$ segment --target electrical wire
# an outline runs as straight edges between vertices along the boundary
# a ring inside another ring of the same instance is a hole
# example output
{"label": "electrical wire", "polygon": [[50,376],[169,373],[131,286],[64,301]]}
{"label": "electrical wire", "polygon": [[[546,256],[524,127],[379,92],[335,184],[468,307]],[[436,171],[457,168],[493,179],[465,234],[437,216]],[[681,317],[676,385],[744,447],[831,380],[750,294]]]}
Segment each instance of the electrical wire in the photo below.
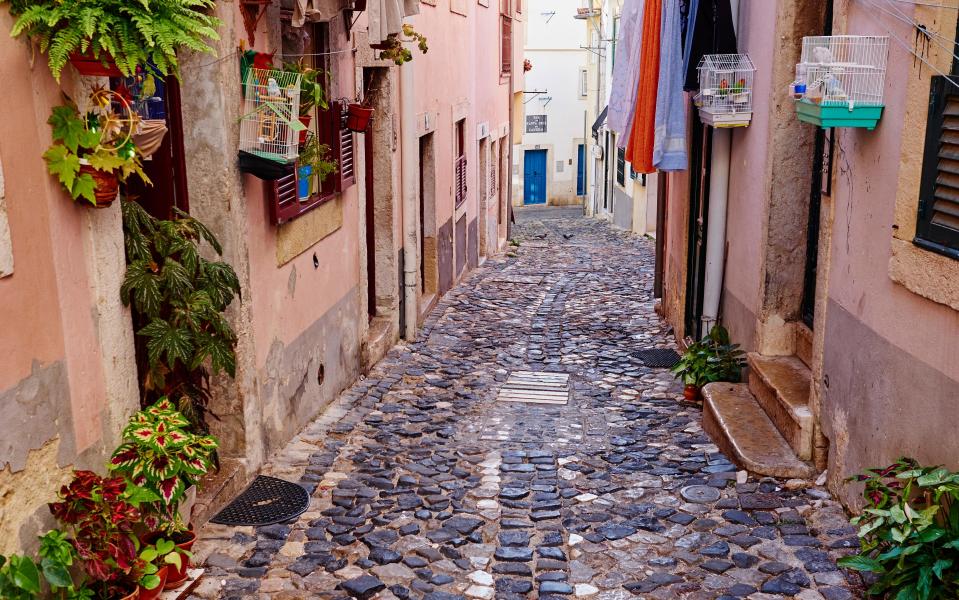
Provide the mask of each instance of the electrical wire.
{"label": "electrical wire", "polygon": [[[341,50],[319,53],[290,54],[284,56],[301,58],[308,57],[315,57],[336,55],[354,51],[353,47]],[[195,69],[214,65],[234,57],[239,57],[241,53],[239,49],[237,49],[224,56],[207,63],[190,67]]]}

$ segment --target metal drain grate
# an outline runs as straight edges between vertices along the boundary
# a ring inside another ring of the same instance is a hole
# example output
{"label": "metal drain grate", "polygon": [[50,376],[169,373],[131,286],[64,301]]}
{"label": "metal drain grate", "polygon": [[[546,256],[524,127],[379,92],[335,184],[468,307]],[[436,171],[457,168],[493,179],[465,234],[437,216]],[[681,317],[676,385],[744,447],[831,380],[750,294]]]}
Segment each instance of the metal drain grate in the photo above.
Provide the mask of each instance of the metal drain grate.
{"label": "metal drain grate", "polygon": [[306,511],[309,505],[310,497],[306,490],[298,484],[263,475],[257,477],[245,491],[211,519],[213,523],[238,526],[267,525],[282,522],[298,516]]}
{"label": "metal drain grate", "polygon": [[638,351],[635,356],[644,363],[645,366],[653,368],[671,368],[680,360],[680,356],[674,349],[649,349]]}
{"label": "metal drain grate", "polygon": [[504,402],[516,402],[565,405],[569,400],[569,374],[520,371],[516,371],[511,374],[501,389],[497,399]]}

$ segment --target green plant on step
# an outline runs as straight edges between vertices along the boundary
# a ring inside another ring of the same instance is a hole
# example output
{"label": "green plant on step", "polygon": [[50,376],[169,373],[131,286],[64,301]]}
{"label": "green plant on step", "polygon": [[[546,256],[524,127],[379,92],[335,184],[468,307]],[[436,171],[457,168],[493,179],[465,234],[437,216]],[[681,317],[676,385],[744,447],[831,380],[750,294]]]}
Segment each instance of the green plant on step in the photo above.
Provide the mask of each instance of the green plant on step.
{"label": "green plant on step", "polygon": [[852,519],[852,523],[859,527],[860,550],[858,554],[840,559],[837,563],[843,567],[871,574],[872,581],[867,594],[899,600],[952,600],[959,597],[959,475],[940,466],[924,467],[912,458],[902,458],[887,467],[870,469],[848,480],[864,484],[865,507],[861,515]]}
{"label": "green plant on step", "polygon": [[127,200],[122,203],[127,269],[120,291],[123,303],[132,307],[140,347],[137,355],[146,357],[146,365],[140,365],[144,405],[148,406],[162,397],[168,397],[190,421],[195,431],[206,432],[207,408],[210,396],[209,377],[224,372],[233,378],[236,368],[235,347],[237,338],[224,313],[240,290],[237,274],[227,262],[204,259],[199,249],[204,241],[216,255],[222,255],[222,247],[211,231],[199,221],[176,209],[172,220],[157,220],[135,202]]}
{"label": "green plant on step", "polygon": [[188,526],[179,517],[178,506],[187,488],[194,484],[213,467],[213,455],[219,445],[213,436],[196,434],[189,431],[190,422],[180,413],[169,399],[161,398],[157,403],[135,414],[124,429],[122,435],[123,442],[113,453],[109,465],[112,474],[123,476],[135,485],[155,494],[159,501],[139,506],[145,523],[150,530],[174,533],[185,531]]}
{"label": "green plant on step", "polygon": [[672,369],[672,373],[685,384],[700,388],[709,383],[721,381],[738,382],[741,376],[742,369],[745,365],[745,354],[738,344],[732,344],[727,329],[717,324],[710,331],[707,337],[690,345],[677,364]]}
{"label": "green plant on step", "polygon": [[107,62],[111,59],[125,76],[133,76],[137,66],[150,66],[162,75],[179,72],[177,50],[182,48],[191,52],[214,53],[208,42],[220,39],[216,30],[221,22],[209,14],[215,7],[215,0],[6,0],[14,20],[11,36],[26,35],[39,44],[41,52],[47,53],[49,69],[57,81],[71,54],[89,53],[96,59]]}
{"label": "green plant on step", "polygon": [[181,568],[183,557],[172,540],[161,538],[152,544],[148,544],[141,548],[139,556],[142,565],[140,578],[138,582],[141,587],[148,590],[154,590],[163,582],[158,574],[163,565],[170,565],[177,569]]}
{"label": "green plant on step", "polygon": [[380,59],[393,61],[397,65],[401,65],[412,60],[413,56],[412,51],[404,46],[404,42],[415,42],[420,52],[424,54],[428,51],[427,38],[418,32],[410,24],[404,24],[402,30],[402,34],[392,34],[383,42],[387,47],[380,52],[379,57]]}
{"label": "green plant on step", "polygon": [[312,166],[312,174],[317,176],[319,181],[323,182],[331,175],[337,171],[338,166],[335,161],[330,160],[330,146],[320,143],[315,135],[309,135],[305,144],[299,155],[299,163],[301,166],[308,165]]}
{"label": "green plant on step", "polygon": [[312,115],[313,108],[318,107],[324,110],[328,108],[323,81],[325,77],[325,71],[307,65],[305,60],[295,61],[284,63],[284,71],[301,74],[300,85],[299,110],[300,116]]}

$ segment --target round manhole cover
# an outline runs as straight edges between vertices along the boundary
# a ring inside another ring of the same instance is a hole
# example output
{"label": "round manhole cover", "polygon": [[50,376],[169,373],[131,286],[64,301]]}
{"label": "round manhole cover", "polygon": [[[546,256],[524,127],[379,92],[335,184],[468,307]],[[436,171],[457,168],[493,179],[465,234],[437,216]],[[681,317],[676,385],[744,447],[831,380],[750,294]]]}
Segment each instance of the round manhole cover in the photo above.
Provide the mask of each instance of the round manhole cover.
{"label": "round manhole cover", "polygon": [[693,485],[682,488],[680,492],[682,497],[689,502],[701,504],[705,504],[717,501],[720,497],[720,491],[715,488],[703,485]]}

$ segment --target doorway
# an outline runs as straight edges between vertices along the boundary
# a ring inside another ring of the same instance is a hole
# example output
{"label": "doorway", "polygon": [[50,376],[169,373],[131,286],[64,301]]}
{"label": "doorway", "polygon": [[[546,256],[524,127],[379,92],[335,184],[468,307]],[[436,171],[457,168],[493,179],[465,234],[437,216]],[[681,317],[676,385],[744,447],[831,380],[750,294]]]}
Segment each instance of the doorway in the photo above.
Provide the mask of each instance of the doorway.
{"label": "doorway", "polygon": [[420,226],[419,230],[420,240],[419,266],[420,274],[420,295],[425,301],[437,293],[437,240],[435,208],[435,158],[433,140],[433,133],[419,137],[419,212]]}
{"label": "doorway", "polygon": [[688,223],[687,275],[684,336],[699,340],[702,336],[702,314],[703,308],[706,255],[706,235],[708,224],[709,170],[711,151],[711,129],[706,128],[699,119],[693,119],[690,134],[692,152],[690,158],[690,201]]}
{"label": "doorway", "polygon": [[576,195],[581,197],[585,195],[586,176],[585,151],[585,144],[578,144],[577,151],[577,167],[576,190]]}
{"label": "doorway", "polygon": [[526,150],[524,154],[524,204],[546,204],[546,176],[547,154],[547,150]]}

